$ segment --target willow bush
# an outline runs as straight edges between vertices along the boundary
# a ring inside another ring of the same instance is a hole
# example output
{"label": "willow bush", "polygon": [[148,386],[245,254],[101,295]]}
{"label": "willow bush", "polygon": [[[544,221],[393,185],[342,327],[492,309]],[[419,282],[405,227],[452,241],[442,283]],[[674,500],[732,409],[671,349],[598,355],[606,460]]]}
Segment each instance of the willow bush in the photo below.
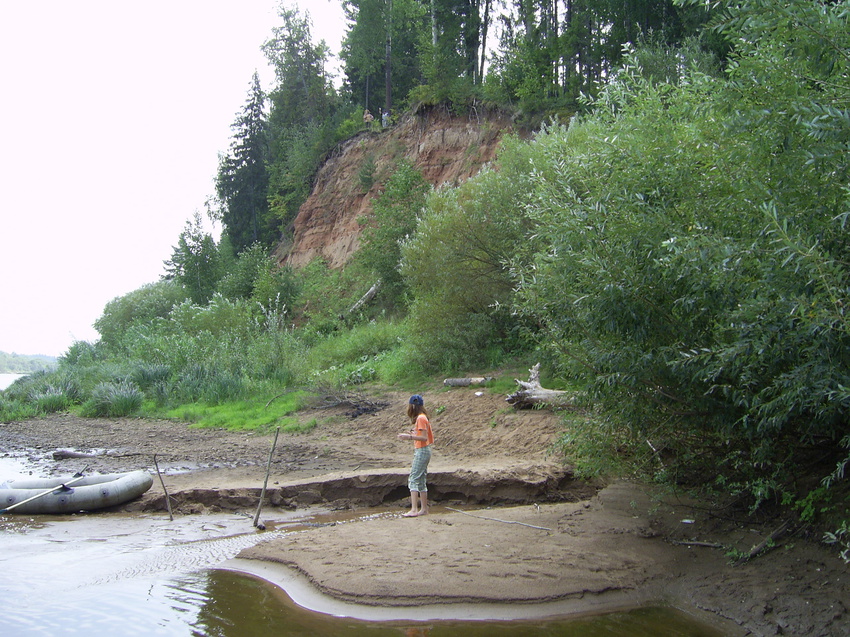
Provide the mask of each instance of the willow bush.
{"label": "willow bush", "polygon": [[413,296],[408,323],[409,337],[419,365],[431,371],[459,371],[493,363],[503,356],[524,348],[518,316],[511,311],[514,284],[509,266],[526,251],[526,238],[532,227],[524,211],[530,196],[533,147],[515,137],[504,139],[498,160],[498,169],[486,168],[458,187],[438,189],[429,193],[415,232],[403,242],[401,272]]}
{"label": "willow bush", "polygon": [[847,232],[848,178],[848,56],[839,54],[850,46],[847,12],[835,4],[796,1],[783,3],[729,2],[725,21],[717,24],[739,42],[727,77],[719,78],[684,68],[678,82],[658,83],[645,76],[634,57],[601,93],[590,114],[544,131],[534,142],[532,197],[525,211],[537,229],[532,239],[534,265],[514,268],[519,291],[516,309],[541,326],[540,340],[565,372],[588,380],[591,398],[605,406],[607,419],[626,428],[637,449],[651,450],[646,441],[679,459],[680,476],[708,458],[724,489],[748,490],[754,502],[804,502],[813,485],[795,482],[811,470],[810,457],[822,458],[818,470],[840,488],[841,450],[850,447],[847,413],[850,402],[850,349],[844,303],[850,280]]}

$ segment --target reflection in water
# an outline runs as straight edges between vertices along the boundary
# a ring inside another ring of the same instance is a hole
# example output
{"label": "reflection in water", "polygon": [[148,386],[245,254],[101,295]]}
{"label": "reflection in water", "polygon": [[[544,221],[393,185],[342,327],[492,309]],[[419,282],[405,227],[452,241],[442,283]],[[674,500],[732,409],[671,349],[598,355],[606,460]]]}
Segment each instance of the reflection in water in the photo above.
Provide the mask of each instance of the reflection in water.
{"label": "reflection in water", "polygon": [[194,577],[181,579],[174,586],[179,599],[184,599],[187,591],[206,598],[197,615],[192,634],[217,637],[280,636],[284,637],[330,635],[337,637],[510,637],[671,637],[719,637],[722,633],[712,628],[695,622],[693,618],[681,612],[666,608],[650,608],[577,619],[498,622],[473,622],[451,621],[427,622],[415,625],[403,621],[378,623],[333,617],[310,612],[295,606],[275,587],[261,580],[228,571],[211,571],[202,575],[206,588],[202,591]]}
{"label": "reflection in water", "polygon": [[287,637],[325,635],[359,637],[384,636],[409,637],[545,636],[714,637],[723,634],[695,623],[688,615],[667,609],[647,609],[592,618],[552,621],[493,622],[481,621],[382,622],[355,620],[314,613],[295,605],[281,589],[253,576],[212,568],[258,542],[285,532],[246,533],[247,518],[230,515],[189,516],[170,522],[162,517],[118,514],[55,516],[0,516],[0,591],[4,605],[0,609],[0,636],[43,637],[74,635],[209,637]]}

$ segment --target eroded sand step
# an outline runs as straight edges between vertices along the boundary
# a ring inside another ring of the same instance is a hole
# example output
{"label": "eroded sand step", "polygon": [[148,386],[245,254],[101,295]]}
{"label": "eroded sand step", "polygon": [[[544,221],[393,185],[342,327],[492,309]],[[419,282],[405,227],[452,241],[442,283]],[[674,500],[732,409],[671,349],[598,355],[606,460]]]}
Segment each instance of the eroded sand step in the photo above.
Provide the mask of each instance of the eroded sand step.
{"label": "eroded sand step", "polygon": [[[547,466],[511,467],[500,470],[489,469],[481,470],[469,469],[437,470],[428,474],[429,494],[434,501],[481,505],[507,505],[586,500],[596,494],[598,488],[587,481],[576,479],[569,467]],[[407,471],[400,469],[359,470],[346,474],[333,474],[290,481],[280,480],[266,489],[267,506],[293,508],[317,505],[329,505],[335,508],[367,507],[398,502],[408,497]],[[261,483],[254,487],[224,488],[191,488],[169,492],[173,506],[182,507],[196,505],[226,509],[237,509],[255,506],[261,491]],[[144,503],[143,510],[157,510],[164,507],[164,496],[160,493],[149,496]]]}

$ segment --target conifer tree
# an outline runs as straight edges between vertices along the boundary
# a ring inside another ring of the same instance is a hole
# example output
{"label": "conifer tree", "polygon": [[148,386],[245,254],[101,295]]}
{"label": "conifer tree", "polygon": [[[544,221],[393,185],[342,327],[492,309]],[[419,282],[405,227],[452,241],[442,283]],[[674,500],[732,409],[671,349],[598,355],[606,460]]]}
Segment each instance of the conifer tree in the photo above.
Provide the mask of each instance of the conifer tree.
{"label": "conifer tree", "polygon": [[245,105],[232,126],[234,132],[228,153],[220,157],[216,188],[221,207],[219,212],[224,232],[228,237],[237,255],[249,246],[257,242],[270,246],[278,237],[278,231],[269,214],[267,157],[268,153],[267,124],[265,112],[265,97],[257,72],[253,76],[248,98]]}
{"label": "conifer tree", "polygon": [[272,214],[283,228],[295,218],[301,204],[306,200],[312,185],[312,178],[318,168],[322,155],[331,147],[338,114],[338,100],[326,68],[330,51],[324,41],[314,44],[312,40],[312,28],[309,15],[301,15],[297,10],[283,8],[279,14],[283,24],[273,29],[273,37],[263,45],[263,51],[275,69],[276,85],[270,93],[269,138],[269,203]]}

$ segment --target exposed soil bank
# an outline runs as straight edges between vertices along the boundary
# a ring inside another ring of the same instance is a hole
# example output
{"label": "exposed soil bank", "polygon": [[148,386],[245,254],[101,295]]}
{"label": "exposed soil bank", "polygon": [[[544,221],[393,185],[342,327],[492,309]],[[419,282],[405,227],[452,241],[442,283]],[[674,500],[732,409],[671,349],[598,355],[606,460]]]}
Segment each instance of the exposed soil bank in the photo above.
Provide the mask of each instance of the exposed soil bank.
{"label": "exposed soil bank", "polygon": [[[384,394],[380,398],[392,405],[383,411],[353,419],[326,410],[304,415],[305,419],[318,417],[321,424],[309,434],[279,437],[262,518],[271,529],[286,508],[319,504],[333,508],[382,507],[386,513],[345,523],[318,526],[270,540],[243,552],[240,558],[285,565],[304,575],[318,590],[339,600],[375,605],[417,606],[438,603],[536,602],[558,600],[574,603],[575,611],[597,610],[608,601],[661,602],[700,609],[731,621],[746,635],[850,635],[850,572],[835,554],[810,538],[795,536],[765,555],[735,568],[724,554],[729,549],[746,551],[769,535],[774,527],[718,519],[691,505],[638,484],[589,485],[574,479],[570,471],[545,454],[558,432],[558,419],[545,411],[512,412],[500,396],[480,395],[470,388],[426,393],[437,439],[428,487],[435,506],[431,515],[415,519],[401,518],[406,502],[406,472],[411,455],[410,445],[394,438],[404,427],[405,394]],[[63,414],[45,419],[0,425],[0,452],[25,454],[47,474],[72,473],[84,467],[100,472],[146,468],[152,470],[155,453],[178,514],[225,508],[254,515],[273,436],[192,428],[184,424],[138,420],[82,420]],[[165,501],[157,479],[152,490],[128,509],[164,510]]]}

